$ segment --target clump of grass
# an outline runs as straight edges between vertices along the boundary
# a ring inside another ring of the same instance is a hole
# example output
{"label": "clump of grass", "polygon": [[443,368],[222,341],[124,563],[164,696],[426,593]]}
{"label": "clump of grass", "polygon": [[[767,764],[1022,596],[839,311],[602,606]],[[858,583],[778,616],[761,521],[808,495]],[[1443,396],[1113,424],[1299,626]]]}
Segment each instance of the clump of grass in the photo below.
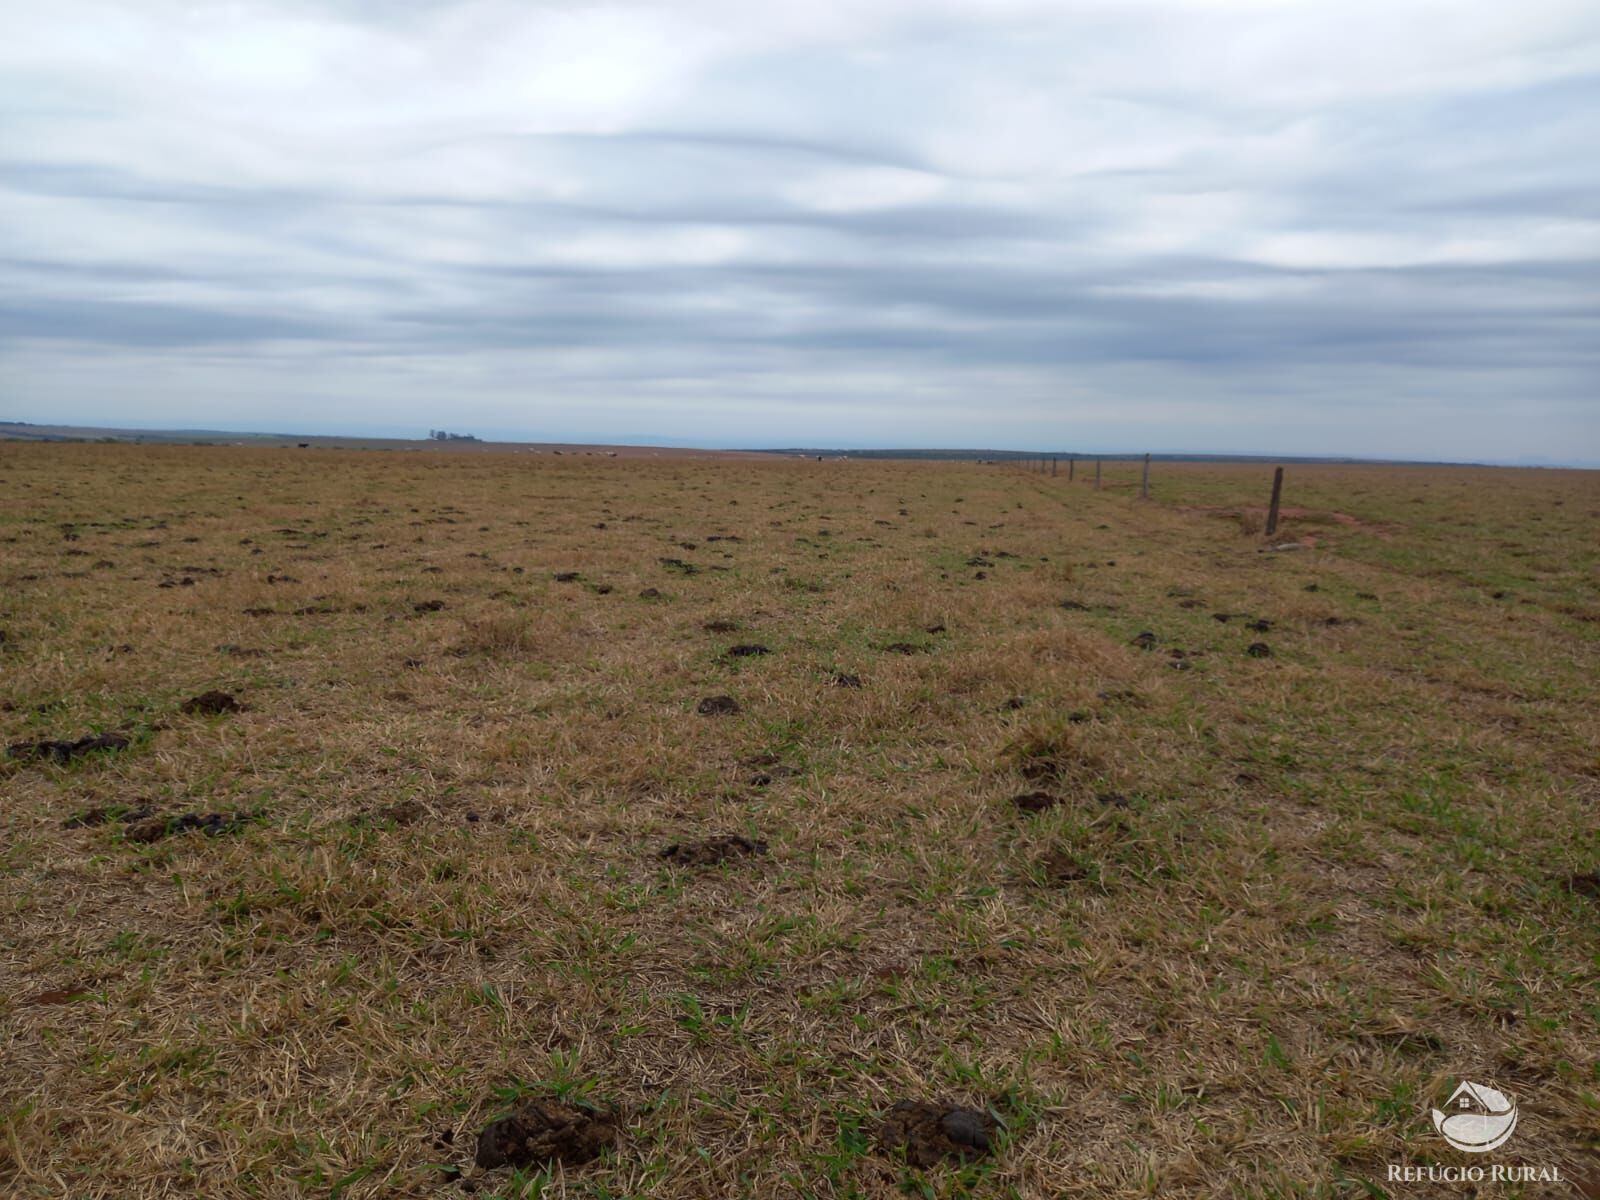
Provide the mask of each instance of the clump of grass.
{"label": "clump of grass", "polygon": [[1069,724],[1034,725],[1008,743],[1001,751],[1002,762],[1016,770],[1030,783],[1052,786],[1086,785],[1106,775],[1106,764],[1102,757],[1085,745],[1082,735]]}
{"label": "clump of grass", "polygon": [[462,653],[492,657],[517,657],[530,655],[538,651],[545,640],[527,613],[509,612],[469,618],[463,622],[463,633],[457,647]]}

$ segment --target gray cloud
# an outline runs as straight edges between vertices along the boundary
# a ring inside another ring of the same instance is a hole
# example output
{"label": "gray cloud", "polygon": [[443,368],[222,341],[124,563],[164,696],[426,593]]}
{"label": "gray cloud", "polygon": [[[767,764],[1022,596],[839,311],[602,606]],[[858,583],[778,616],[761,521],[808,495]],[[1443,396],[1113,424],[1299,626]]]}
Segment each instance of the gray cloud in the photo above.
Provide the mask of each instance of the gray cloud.
{"label": "gray cloud", "polygon": [[0,369],[10,417],[107,423],[423,430],[443,418],[484,432],[550,438],[660,433],[699,443],[945,444],[1600,460],[1600,165],[1600,14],[1576,1],[1456,5],[1447,24],[1421,4],[1154,0],[1121,8],[1055,3],[867,3],[839,13],[808,5],[532,8],[498,0],[385,5],[259,4],[183,17],[164,0],[115,8],[71,0],[27,17],[0,53]]}

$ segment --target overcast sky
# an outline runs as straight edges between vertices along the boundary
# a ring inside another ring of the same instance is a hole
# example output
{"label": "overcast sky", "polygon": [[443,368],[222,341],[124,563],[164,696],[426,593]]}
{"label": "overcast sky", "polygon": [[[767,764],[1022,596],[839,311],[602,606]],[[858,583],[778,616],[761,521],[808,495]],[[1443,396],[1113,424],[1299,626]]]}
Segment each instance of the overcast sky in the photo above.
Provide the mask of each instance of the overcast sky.
{"label": "overcast sky", "polygon": [[1505,460],[1600,461],[1600,5],[1593,0],[1105,0],[854,0],[847,4],[690,0],[633,5],[402,0],[289,3],[51,2],[11,8],[0,57],[0,418],[104,424],[421,435],[431,427],[544,440],[658,439],[707,445],[917,445],[1120,450],[1291,452]]}

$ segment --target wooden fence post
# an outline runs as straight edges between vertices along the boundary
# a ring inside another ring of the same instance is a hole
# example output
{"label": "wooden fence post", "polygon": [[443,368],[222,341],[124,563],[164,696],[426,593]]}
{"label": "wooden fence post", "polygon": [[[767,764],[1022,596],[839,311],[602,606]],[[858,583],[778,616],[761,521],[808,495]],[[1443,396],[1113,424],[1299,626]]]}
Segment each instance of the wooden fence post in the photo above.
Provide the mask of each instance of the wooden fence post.
{"label": "wooden fence post", "polygon": [[1141,485],[1141,499],[1148,499],[1149,489],[1150,453],[1145,453],[1143,463],[1143,469]]}
{"label": "wooden fence post", "polygon": [[1075,472],[1075,456],[1069,456],[1069,473],[1068,477],[1069,483],[1074,480]]}
{"label": "wooden fence post", "polygon": [[1058,458],[1052,455],[1051,462],[1051,475],[1053,479],[1058,476]]}
{"label": "wooden fence post", "polygon": [[1267,517],[1265,533],[1269,537],[1275,534],[1278,526],[1281,494],[1284,470],[1280,466],[1275,469],[1269,509]]}
{"label": "wooden fence post", "polygon": [[1097,457],[1096,463],[1094,487],[1096,491],[1101,489],[1101,472],[1102,460]]}

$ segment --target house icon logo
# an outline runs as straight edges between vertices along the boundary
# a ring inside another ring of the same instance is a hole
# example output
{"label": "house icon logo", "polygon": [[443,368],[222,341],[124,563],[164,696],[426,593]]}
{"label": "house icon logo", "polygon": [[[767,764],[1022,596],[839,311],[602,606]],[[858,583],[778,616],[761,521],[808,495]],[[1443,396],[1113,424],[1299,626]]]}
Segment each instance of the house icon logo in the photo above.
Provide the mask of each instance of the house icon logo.
{"label": "house icon logo", "polygon": [[1518,1118],[1518,1107],[1511,1097],[1490,1086],[1463,1080],[1441,1108],[1432,1108],[1431,1115],[1434,1126],[1453,1148],[1468,1153],[1481,1153],[1494,1150],[1506,1143],[1514,1132]]}

